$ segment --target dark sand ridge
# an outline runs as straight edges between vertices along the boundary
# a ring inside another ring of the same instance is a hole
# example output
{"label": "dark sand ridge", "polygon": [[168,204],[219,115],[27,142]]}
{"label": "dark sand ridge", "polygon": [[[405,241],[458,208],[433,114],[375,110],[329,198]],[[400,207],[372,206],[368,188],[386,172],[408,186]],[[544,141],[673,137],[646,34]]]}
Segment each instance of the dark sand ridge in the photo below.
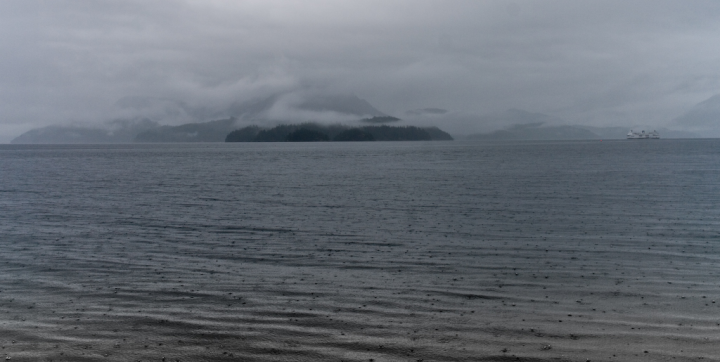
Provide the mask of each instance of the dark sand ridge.
{"label": "dark sand ridge", "polygon": [[[720,342],[720,258],[717,179],[700,178],[672,193],[657,192],[667,180],[655,181],[634,188],[617,186],[609,174],[599,187],[568,187],[569,183],[583,182],[588,175],[576,175],[560,183],[552,175],[508,179],[505,186],[452,179],[452,173],[422,181],[458,185],[453,189],[439,187],[435,194],[419,194],[411,190],[393,193],[393,198],[368,199],[372,193],[359,187],[353,195],[341,184],[302,195],[290,185],[252,200],[259,207],[202,219],[205,208],[223,207],[224,197],[174,202],[176,207],[160,209],[149,204],[137,214],[124,213],[123,195],[105,195],[106,204],[64,199],[13,205],[27,212],[4,224],[0,258],[0,352],[14,361],[223,361],[587,361],[717,361]],[[69,203],[62,213],[46,206],[50,203]],[[396,182],[386,178],[383,186]]]}

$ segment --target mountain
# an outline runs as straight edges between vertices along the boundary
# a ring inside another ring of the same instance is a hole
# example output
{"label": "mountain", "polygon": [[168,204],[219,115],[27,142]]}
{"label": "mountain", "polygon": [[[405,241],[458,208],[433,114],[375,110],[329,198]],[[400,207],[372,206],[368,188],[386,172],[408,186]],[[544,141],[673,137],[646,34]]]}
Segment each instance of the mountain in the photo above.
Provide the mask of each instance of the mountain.
{"label": "mountain", "polygon": [[543,113],[531,112],[513,108],[500,113],[486,115],[481,117],[482,121],[487,124],[506,125],[542,124],[550,124],[565,123],[560,119]]}
{"label": "mountain", "polygon": [[564,140],[587,139],[600,139],[600,136],[589,130],[579,126],[543,126],[544,122],[538,122],[526,124],[518,124],[510,126],[504,129],[488,133],[471,135],[468,139],[489,140]]}
{"label": "mountain", "polygon": [[[694,138],[698,137],[697,133],[673,129],[634,125],[625,127],[617,126],[604,127],[579,125],[569,125],[563,120],[546,114],[529,112],[518,109],[511,109],[504,112],[481,116],[475,122],[493,130],[477,133],[464,137],[468,139],[485,140],[572,140],[595,139],[625,139],[628,131],[632,129],[639,130],[643,129],[650,130],[657,130],[662,138]],[[720,106],[720,96],[718,102]]]}
{"label": "mountain", "polygon": [[511,109],[501,112],[480,115],[458,111],[450,111],[438,108],[423,108],[405,112],[406,117],[404,119],[405,123],[421,126],[431,126],[436,125],[453,135],[464,138],[468,137],[468,135],[479,135],[486,134],[504,129],[511,125],[519,125],[526,124],[541,123],[545,126],[552,125],[564,124],[565,121],[545,114],[529,112],[518,109]]}
{"label": "mountain", "polygon": [[16,144],[88,144],[111,143],[129,143],[133,142],[136,136],[145,131],[158,127],[159,123],[146,119],[138,119],[134,120],[115,120],[101,125],[93,126],[61,125],[54,125],[31,130],[24,133],[12,140],[11,143]]}
{"label": "mountain", "polygon": [[[530,112],[519,109],[510,109],[503,112],[496,113],[480,116],[477,122],[481,124],[487,129],[495,129],[492,131],[474,134],[467,136],[468,139],[496,140],[551,140],[574,139],[597,139],[601,138],[598,134],[586,128],[579,126],[572,126],[566,125],[564,120],[542,113]],[[624,130],[623,137],[627,131]]]}
{"label": "mountain", "polygon": [[[116,109],[123,115],[142,114],[146,117],[136,117],[137,120],[121,120],[95,125],[55,125],[31,130],[14,139],[12,143],[111,143],[144,142],[222,142],[228,133],[237,128],[237,124],[250,124],[254,123],[275,124],[292,121],[298,118],[304,121],[340,122],[357,121],[364,119],[384,121],[393,119],[372,106],[365,100],[351,94],[313,94],[301,92],[280,93],[259,98],[235,102],[226,107],[192,107],[183,102],[158,97],[132,96],[121,98],[115,104]],[[174,123],[179,125],[160,125],[160,122]]]}
{"label": "mountain", "polygon": [[167,98],[147,96],[128,96],[118,99],[114,104],[115,107],[114,112],[123,116],[123,118],[147,118],[155,121],[161,124],[177,124],[194,122],[207,120],[227,118],[226,112],[222,109],[204,106],[193,106],[181,101]]}
{"label": "mountain", "polygon": [[446,132],[437,127],[433,126],[429,126],[431,127],[422,127],[422,129],[426,131],[430,136],[431,140],[446,141],[454,140],[452,136]]}
{"label": "mountain", "polygon": [[[586,126],[582,126],[576,125],[572,127],[579,127],[589,131],[596,135],[598,139],[625,139],[628,132],[632,128],[622,127],[606,127]],[[667,136],[665,132],[661,132],[661,137],[666,138]]]}
{"label": "mountain", "polygon": [[720,94],[711,97],[697,104],[689,111],[673,120],[673,123],[690,131],[701,132],[705,135],[716,136],[714,137],[720,136]]}
{"label": "mountain", "polygon": [[[470,135],[467,139],[484,140],[576,140],[599,139],[625,139],[629,129],[624,127],[600,127],[576,125],[560,125],[558,126],[546,125],[541,122],[536,123],[522,124],[510,126],[504,129],[486,133]],[[657,130],[662,138],[697,138],[696,134],[689,132],[672,130],[665,128],[658,128]]]}
{"label": "mountain", "polygon": [[270,110],[275,104],[281,96],[280,94],[276,94],[267,97],[233,103],[223,112],[231,117],[251,121],[264,118],[263,114]]}
{"label": "mountain", "polygon": [[[286,124],[273,127],[268,129],[253,125],[242,128],[229,133],[224,142],[281,142],[303,140],[320,140],[316,136],[320,134],[324,135],[323,140],[346,141],[408,141],[431,140],[454,140],[450,135],[436,127],[392,126],[387,125],[354,127],[339,124],[325,125],[314,123],[303,123],[301,124]],[[305,134],[299,134],[300,130]]]}
{"label": "mountain", "polygon": [[236,119],[233,118],[219,120],[201,123],[190,123],[177,126],[162,126],[139,133],[134,140],[136,142],[151,142],[155,143],[170,142],[223,142],[227,134],[236,128]]}

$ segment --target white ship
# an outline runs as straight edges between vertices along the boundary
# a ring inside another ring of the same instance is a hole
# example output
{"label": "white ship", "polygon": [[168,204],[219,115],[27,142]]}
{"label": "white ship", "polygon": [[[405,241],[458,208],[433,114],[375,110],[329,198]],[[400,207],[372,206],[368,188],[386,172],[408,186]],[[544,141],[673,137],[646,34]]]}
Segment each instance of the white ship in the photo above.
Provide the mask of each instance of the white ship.
{"label": "white ship", "polygon": [[659,133],[655,130],[651,132],[646,133],[644,130],[640,132],[636,132],[632,130],[630,130],[630,131],[627,135],[627,139],[660,139]]}

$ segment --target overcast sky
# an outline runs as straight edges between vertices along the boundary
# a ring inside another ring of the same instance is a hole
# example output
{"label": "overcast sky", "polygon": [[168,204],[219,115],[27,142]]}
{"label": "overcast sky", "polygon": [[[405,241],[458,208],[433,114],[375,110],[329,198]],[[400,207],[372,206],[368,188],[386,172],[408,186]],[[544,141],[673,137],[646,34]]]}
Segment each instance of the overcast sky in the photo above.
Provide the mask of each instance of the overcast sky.
{"label": "overcast sky", "polygon": [[223,107],[235,101],[301,88],[356,94],[387,114],[402,116],[406,111],[431,106],[469,114],[484,114],[515,108],[562,117],[570,123],[604,125],[643,124],[664,125],[700,101],[720,92],[720,1],[546,1],[426,1],[420,0],[234,1],[190,0],[186,1],[2,0],[0,10],[0,142],[6,142],[26,130],[45,125],[75,121],[100,123],[117,116],[117,100],[127,96],[151,96],[183,101],[195,106]]}

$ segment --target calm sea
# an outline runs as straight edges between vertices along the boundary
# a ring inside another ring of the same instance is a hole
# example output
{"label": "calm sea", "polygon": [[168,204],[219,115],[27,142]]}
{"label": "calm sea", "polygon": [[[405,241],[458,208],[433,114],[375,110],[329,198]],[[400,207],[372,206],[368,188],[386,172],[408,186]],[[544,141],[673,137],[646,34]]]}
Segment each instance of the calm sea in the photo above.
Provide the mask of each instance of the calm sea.
{"label": "calm sea", "polygon": [[[628,342],[668,357],[712,357],[702,340],[718,336],[720,254],[720,139],[674,140],[480,143],[453,142],[281,143],[0,146],[0,346],[14,360],[173,360],[468,360],[514,356],[552,359],[578,356],[633,355]],[[675,354],[672,342],[668,335],[691,339],[694,346]],[[622,331],[623,341],[610,339]]]}

